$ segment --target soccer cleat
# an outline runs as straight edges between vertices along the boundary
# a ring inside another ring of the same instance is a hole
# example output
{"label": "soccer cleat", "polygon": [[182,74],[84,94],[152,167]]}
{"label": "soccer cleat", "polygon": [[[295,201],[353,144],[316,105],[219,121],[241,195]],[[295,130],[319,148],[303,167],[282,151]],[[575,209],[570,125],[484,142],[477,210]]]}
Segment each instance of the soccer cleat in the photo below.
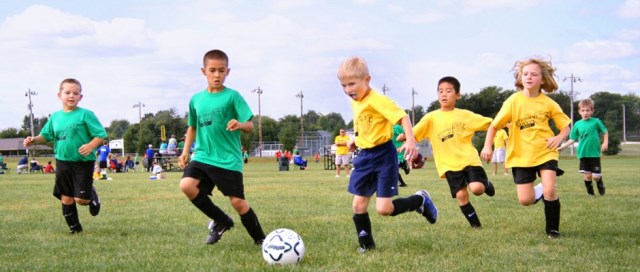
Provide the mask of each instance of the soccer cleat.
{"label": "soccer cleat", "polygon": [[560,232],[557,230],[551,230],[547,232],[547,235],[549,239],[555,239],[560,238]]}
{"label": "soccer cleat", "polygon": [[485,194],[492,197],[493,196],[495,195],[495,189],[491,181],[487,180],[487,185],[485,189]]}
{"label": "soccer cleat", "polygon": [[263,246],[262,245],[264,241],[264,239],[260,239],[258,240],[254,240],[254,244],[259,246]]}
{"label": "soccer cleat", "polygon": [[98,215],[100,211],[101,204],[96,190],[95,186],[93,186],[92,191],[92,196],[91,201],[89,204],[89,210],[91,215],[94,216]]}
{"label": "soccer cleat", "polygon": [[340,178],[340,176],[338,175],[334,176],[337,178]]}
{"label": "soccer cleat", "polygon": [[540,195],[536,197],[534,202],[531,204],[535,204],[537,203],[541,200],[542,200],[544,195],[543,194],[543,190],[542,183],[540,183],[534,187],[534,194],[538,194]]}
{"label": "soccer cleat", "polygon": [[70,227],[69,234],[71,234],[72,235],[81,233],[83,231],[82,227],[79,223],[77,224],[72,227]]}
{"label": "soccer cleat", "polygon": [[209,226],[210,231],[206,241],[207,244],[213,244],[217,243],[225,232],[233,227],[234,225],[233,219],[230,217],[228,217],[227,222],[223,224],[224,223],[218,223],[212,220],[210,221]]}
{"label": "soccer cleat", "polygon": [[604,182],[597,182],[597,189],[600,195],[604,195],[605,193],[605,187],[603,183]]}
{"label": "soccer cleat", "polygon": [[367,252],[368,251],[375,250],[375,244],[373,245],[368,245],[370,246],[364,245],[360,245],[357,250],[359,252],[357,253],[363,254]]}
{"label": "soccer cleat", "polygon": [[415,194],[423,197],[423,203],[416,211],[425,217],[430,224],[432,224],[436,223],[438,215],[438,211],[437,208],[430,197],[430,196],[426,190],[420,190],[415,193]]}
{"label": "soccer cleat", "polygon": [[402,166],[402,168],[404,171],[405,175],[408,175],[409,174],[411,169],[406,161]]}

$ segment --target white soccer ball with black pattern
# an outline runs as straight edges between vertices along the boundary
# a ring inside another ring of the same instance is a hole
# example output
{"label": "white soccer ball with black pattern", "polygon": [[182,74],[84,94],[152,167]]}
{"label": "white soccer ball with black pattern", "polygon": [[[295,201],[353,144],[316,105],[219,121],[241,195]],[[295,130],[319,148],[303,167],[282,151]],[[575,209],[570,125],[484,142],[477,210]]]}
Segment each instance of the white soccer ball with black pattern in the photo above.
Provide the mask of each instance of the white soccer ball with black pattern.
{"label": "white soccer ball with black pattern", "polygon": [[295,231],[285,228],[281,228],[273,231],[267,235],[262,245],[262,254],[265,261],[270,264],[278,264],[282,265],[295,264],[301,262],[305,253],[305,246],[303,240]]}

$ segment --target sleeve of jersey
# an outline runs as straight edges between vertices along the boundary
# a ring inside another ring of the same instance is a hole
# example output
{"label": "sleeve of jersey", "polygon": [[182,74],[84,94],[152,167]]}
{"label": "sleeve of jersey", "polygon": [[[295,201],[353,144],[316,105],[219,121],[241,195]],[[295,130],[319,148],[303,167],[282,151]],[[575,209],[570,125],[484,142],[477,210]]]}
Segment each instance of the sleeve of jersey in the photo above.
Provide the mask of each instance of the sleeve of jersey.
{"label": "sleeve of jersey", "polygon": [[413,132],[414,136],[416,139],[416,141],[422,141],[422,140],[427,138],[428,137],[429,121],[430,116],[431,115],[427,114],[413,127]]}
{"label": "sleeve of jersey", "polygon": [[577,141],[579,137],[578,132],[578,130],[574,123],[573,129],[572,127],[569,137],[572,140]]}
{"label": "sleeve of jersey", "polygon": [[395,103],[390,99],[384,96],[380,96],[382,97],[370,105],[375,108],[375,110],[382,114],[386,119],[390,121],[394,124],[398,122],[402,118],[408,114],[403,110]]}
{"label": "sleeve of jersey", "polygon": [[552,111],[552,118],[557,128],[562,129],[570,125],[571,121],[569,117],[563,112],[561,108],[558,104],[554,102],[551,107],[552,108],[551,113]]}
{"label": "sleeve of jersey", "polygon": [[50,142],[51,141],[53,141],[54,137],[54,133],[52,127],[52,121],[53,120],[49,119],[48,120],[43,127],[40,132],[40,135],[46,140]]}
{"label": "sleeve of jersey", "polygon": [[501,129],[505,127],[507,123],[512,121],[511,112],[512,97],[511,97],[506,100],[505,101],[502,106],[498,113],[491,123],[492,126],[497,129]]}
{"label": "sleeve of jersey", "polygon": [[90,135],[95,138],[107,138],[107,134],[106,131],[94,113],[90,111],[88,111],[86,115],[87,120],[86,121],[86,122]]}
{"label": "sleeve of jersey", "polygon": [[483,116],[479,114],[472,113],[468,123],[472,125],[473,131],[483,131],[488,129],[492,122],[492,119],[488,117]]}
{"label": "sleeve of jersey", "polygon": [[603,123],[599,118],[598,121],[598,125],[601,132],[603,134],[608,132],[607,128],[606,128]]}
{"label": "sleeve of jersey", "polygon": [[188,126],[193,127],[197,127],[197,114],[195,108],[194,102],[194,98],[193,97],[190,99],[189,106],[188,125]]}
{"label": "sleeve of jersey", "polygon": [[239,122],[246,122],[252,119],[253,115],[253,114],[245,99],[238,93],[236,93],[234,101],[235,107]]}

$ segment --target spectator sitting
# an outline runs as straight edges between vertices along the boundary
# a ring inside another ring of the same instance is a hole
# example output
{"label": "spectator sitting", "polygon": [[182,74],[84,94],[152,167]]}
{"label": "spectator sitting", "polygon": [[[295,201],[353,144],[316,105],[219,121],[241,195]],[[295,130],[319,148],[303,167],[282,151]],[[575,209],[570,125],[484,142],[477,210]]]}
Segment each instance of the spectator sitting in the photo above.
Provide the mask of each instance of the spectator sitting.
{"label": "spectator sitting", "polygon": [[159,153],[162,154],[167,154],[167,147],[168,147],[167,143],[163,143],[165,142],[161,143],[159,150]]}
{"label": "spectator sitting", "polygon": [[18,174],[22,173],[26,173],[28,166],[28,158],[25,156],[19,160],[17,166],[17,172]]}
{"label": "spectator sitting", "polygon": [[43,166],[33,157],[31,161],[29,163],[30,168],[30,172],[37,171],[41,171],[39,172],[44,173],[43,170]]}
{"label": "spectator sitting", "polygon": [[307,160],[304,160],[300,154],[299,155],[299,151],[297,151],[295,155],[293,160],[295,165],[299,166],[301,170],[305,170],[307,166]]}
{"label": "spectator sitting", "polygon": [[175,137],[175,135],[171,135],[171,137],[168,141],[167,153],[170,154],[175,155],[177,151],[178,143]]}
{"label": "spectator sitting", "polygon": [[125,172],[127,172],[131,169],[134,173],[135,171],[135,165],[133,160],[132,159],[130,155],[129,154],[126,158],[124,165]]}
{"label": "spectator sitting", "polygon": [[153,180],[162,179],[166,178],[165,174],[163,171],[162,167],[156,162],[154,162],[153,165],[152,176],[150,176],[150,179]]}
{"label": "spectator sitting", "polygon": [[100,180],[102,177],[101,171],[99,166],[97,164],[94,168],[93,176],[93,180]]}
{"label": "spectator sitting", "polygon": [[51,161],[48,161],[47,165],[44,168],[44,172],[47,173],[55,173],[55,170],[53,166]]}

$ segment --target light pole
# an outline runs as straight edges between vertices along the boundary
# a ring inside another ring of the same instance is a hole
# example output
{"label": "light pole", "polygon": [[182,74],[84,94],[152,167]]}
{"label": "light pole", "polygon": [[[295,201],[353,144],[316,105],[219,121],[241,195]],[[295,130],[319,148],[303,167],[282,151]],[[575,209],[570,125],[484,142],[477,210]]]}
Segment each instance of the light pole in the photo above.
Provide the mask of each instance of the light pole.
{"label": "light pole", "polygon": [[[573,128],[574,112],[574,105],[573,107],[574,101],[574,96],[577,95],[577,92],[574,92],[574,82],[580,82],[582,81],[580,77],[577,77],[572,74],[571,73],[570,77],[564,77],[563,82],[569,79],[571,80],[570,85],[570,117],[571,121],[570,126],[571,130]],[[570,149],[572,157],[574,154],[574,147],[572,144]]]}
{"label": "light pole", "polygon": [[146,105],[139,101],[138,103],[133,105],[133,108],[138,108],[139,112],[139,136],[138,140],[139,144],[137,145],[142,146],[143,146],[140,141],[141,141],[142,135],[141,118],[141,111],[142,107],[146,107],[144,106]]}
{"label": "light pole", "polygon": [[301,90],[300,93],[297,94],[296,97],[300,98],[301,108],[301,114],[300,118],[301,128],[301,144],[304,145],[304,130],[303,113],[303,100],[304,96]]}
{"label": "light pole", "polygon": [[390,91],[388,87],[387,88],[386,84],[383,84],[382,91],[384,96],[385,94],[386,96],[386,93]]}
{"label": "light pole", "polygon": [[38,93],[29,89],[28,90],[25,94],[26,98],[27,96],[29,100],[28,108],[29,110],[30,128],[31,137],[34,137],[34,133],[33,114],[32,110],[33,106],[31,96],[34,96],[38,94]]}
{"label": "light pole", "polygon": [[412,126],[414,125],[415,121],[415,95],[418,94],[414,88],[412,88],[412,118],[411,122]]}
{"label": "light pole", "polygon": [[263,91],[258,85],[258,88],[251,91],[254,93],[257,93],[258,95],[258,107],[258,123],[259,143],[259,147],[258,145],[259,152],[259,156],[262,157],[262,138],[261,119],[261,98],[260,100],[261,95],[263,92]]}

